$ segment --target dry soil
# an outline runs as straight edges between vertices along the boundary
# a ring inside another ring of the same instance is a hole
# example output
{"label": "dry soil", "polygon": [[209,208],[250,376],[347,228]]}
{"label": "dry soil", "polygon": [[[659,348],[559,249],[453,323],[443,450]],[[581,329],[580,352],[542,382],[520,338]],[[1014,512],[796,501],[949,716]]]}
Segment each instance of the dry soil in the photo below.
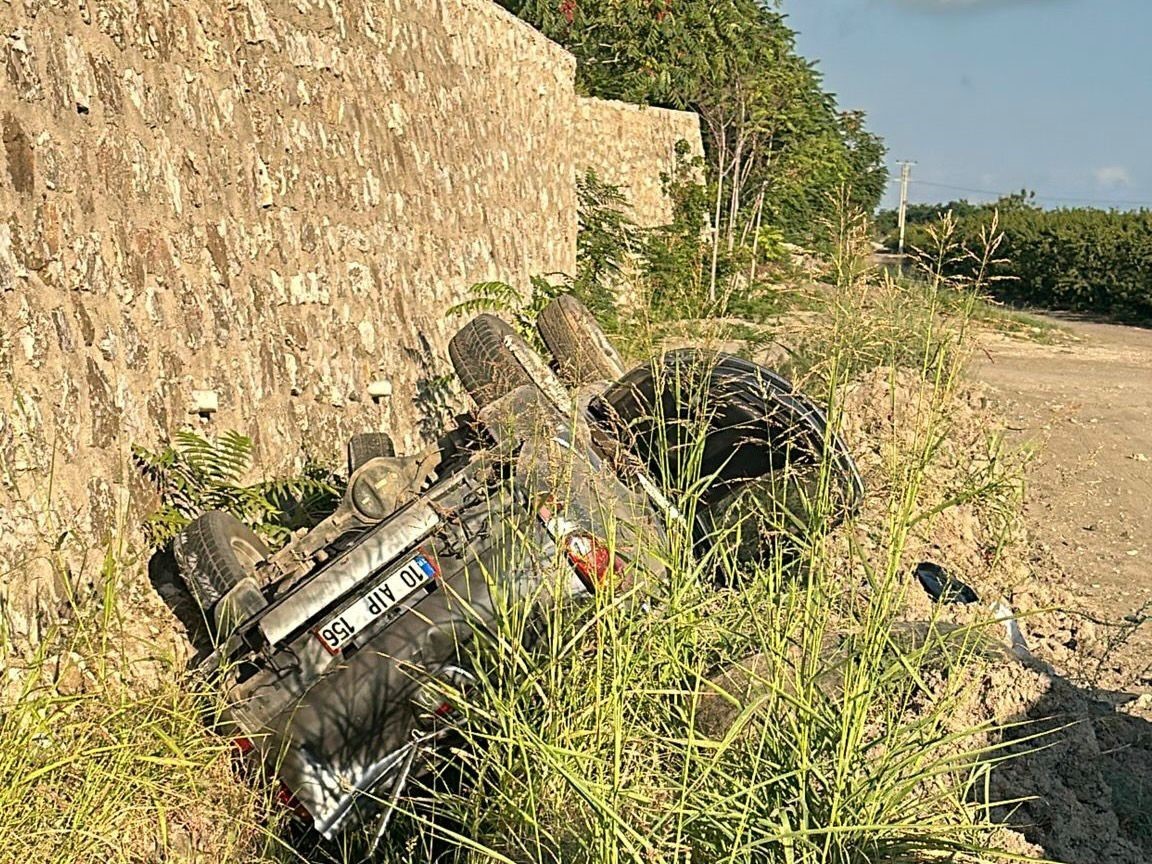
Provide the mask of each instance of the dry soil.
{"label": "dry soil", "polygon": [[[990,385],[1013,442],[1035,448],[1036,455],[1027,479],[1026,512],[1029,529],[1084,612],[1115,626],[1140,620],[1152,606],[1152,329],[1062,320],[1056,323],[1069,334],[1048,344],[989,334],[972,362],[974,376]],[[1152,682],[1148,672],[1152,651],[1152,621],[1133,632],[1123,668],[1114,669],[1109,684],[1142,691]]]}
{"label": "dry soil", "polygon": [[992,669],[984,683],[982,714],[1000,719],[1028,720],[1060,730],[1047,739],[1051,746],[1037,751],[1033,740],[1008,749],[1019,755],[993,772],[993,799],[1026,798],[1001,816],[1036,846],[1026,851],[1071,864],[1146,864],[1152,860],[1152,622],[1145,622],[1152,600],[1152,330],[1061,320],[1066,335],[1044,344],[988,333],[974,359],[972,373],[991,388],[994,406],[1006,422],[1008,442],[1035,449],[1026,492],[1026,523],[1036,551],[1028,563],[1035,605],[1060,608],[1022,621],[1040,661],[1053,663],[1061,677],[1039,668]]}

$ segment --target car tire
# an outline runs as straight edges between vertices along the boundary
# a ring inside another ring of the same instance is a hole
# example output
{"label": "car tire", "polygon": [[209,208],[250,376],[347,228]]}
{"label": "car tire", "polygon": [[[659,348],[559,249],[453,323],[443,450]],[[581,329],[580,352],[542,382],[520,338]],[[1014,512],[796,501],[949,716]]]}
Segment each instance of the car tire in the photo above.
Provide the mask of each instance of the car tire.
{"label": "car tire", "polygon": [[[775,476],[782,483],[773,494],[777,513],[799,530],[776,530],[758,555],[772,556],[779,542],[790,543],[789,534],[800,538],[819,516],[823,530],[830,530],[859,509],[863,494],[863,481],[843,439],[830,427],[823,410],[776,373],[735,356],[682,348],[635,369],[608,387],[592,405],[592,413],[629,451],[643,462],[655,481],[674,497],[695,489],[697,522],[693,530],[698,549],[707,550],[725,520],[718,518],[741,488]],[[815,512],[809,506],[823,471],[827,471],[827,501]],[[711,480],[702,490],[696,486],[705,476]]]}
{"label": "car tire", "polygon": [[208,511],[192,521],[176,539],[174,552],[184,582],[203,611],[209,614],[223,596],[245,579],[252,576],[259,562],[268,559],[268,548],[255,532],[232,515],[221,511]]}
{"label": "car tire", "polygon": [[373,458],[385,457],[390,458],[395,456],[395,447],[392,439],[388,434],[380,432],[355,434],[349,439],[347,447],[347,459],[349,476]]}
{"label": "car tire", "polygon": [[538,360],[539,368],[528,370],[509,346],[509,342],[516,344],[518,353],[527,358],[537,356],[511,326],[496,316],[486,313],[477,316],[460,330],[449,343],[449,355],[454,368],[464,387],[479,408],[483,408],[524,385],[532,385],[542,390],[549,385],[561,386],[542,359]]}
{"label": "car tire", "polygon": [[[736,356],[682,348],[655,359],[648,367],[637,367],[607,389],[592,405],[593,414],[648,466],[656,479],[671,489],[683,491],[701,476],[715,475],[712,489],[720,496],[743,481],[794,465],[819,465],[827,456],[843,514],[855,513],[863,494],[862,480],[844,441],[829,425],[823,410],[778,374]],[[702,455],[697,449],[696,438],[703,433],[708,438]]]}
{"label": "car tire", "polygon": [[571,386],[601,381],[615,381],[624,375],[626,371],[623,361],[587,307],[572,295],[563,295],[554,299],[538,314],[536,325],[541,337],[555,359],[560,377]]}

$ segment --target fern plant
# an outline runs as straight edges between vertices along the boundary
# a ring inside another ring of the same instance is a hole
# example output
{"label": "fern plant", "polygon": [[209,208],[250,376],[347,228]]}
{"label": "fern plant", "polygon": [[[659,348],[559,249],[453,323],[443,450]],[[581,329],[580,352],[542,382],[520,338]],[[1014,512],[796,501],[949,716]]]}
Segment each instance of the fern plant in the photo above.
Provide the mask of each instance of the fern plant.
{"label": "fern plant", "polygon": [[155,452],[139,447],[133,447],[133,462],[160,495],[160,507],[145,518],[144,528],[148,542],[154,548],[165,547],[196,516],[208,510],[224,510],[250,526],[274,546],[282,545],[296,528],[313,524],[333,509],[341,491],[337,476],[310,460],[298,476],[246,484],[242,480],[251,467],[253,444],[249,437],[234,431],[225,431],[213,439],[189,430],[181,430],[164,449]]}
{"label": "fern plant", "polygon": [[569,290],[569,283],[566,276],[556,284],[544,276],[531,276],[527,295],[504,281],[491,281],[474,284],[467,289],[468,298],[449,308],[448,314],[470,317],[482,312],[496,312],[508,319],[519,335],[535,349],[540,350],[544,348],[535,328],[536,317],[548,304],[551,300]]}

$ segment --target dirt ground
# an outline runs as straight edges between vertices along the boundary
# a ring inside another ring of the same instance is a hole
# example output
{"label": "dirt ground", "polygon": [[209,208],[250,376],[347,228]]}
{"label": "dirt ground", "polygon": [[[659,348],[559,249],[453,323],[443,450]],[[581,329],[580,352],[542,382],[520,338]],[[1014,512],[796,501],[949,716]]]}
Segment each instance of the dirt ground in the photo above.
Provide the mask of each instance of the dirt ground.
{"label": "dirt ground", "polygon": [[[1034,652],[1044,665],[991,670],[981,710],[998,719],[1030,720],[1029,734],[1046,725],[1056,730],[1042,750],[1027,741],[1006,750],[1017,755],[993,773],[993,797],[1026,799],[1001,817],[1035,845],[1026,851],[1071,864],[1146,864],[1152,857],[1152,622],[1144,619],[1152,609],[1152,354],[1152,330],[1060,320],[1066,334],[1044,343],[987,333],[973,360],[971,374],[989,388],[993,410],[1002,418],[1009,445],[1034,449],[1026,486],[1025,517],[1032,553],[1023,566],[1033,587],[1012,597]],[[1029,610],[1052,609],[1029,616]]]}
{"label": "dirt ground", "polygon": [[[1009,443],[1035,448],[1036,455],[1027,479],[1026,514],[1029,530],[1084,613],[1098,618],[1113,635],[1152,610],[1152,330],[1104,324],[1059,320],[1067,336],[1046,344],[991,334],[985,336],[971,366],[974,377],[992,386],[993,399],[1006,423]],[[1146,692],[1152,683],[1152,626],[1152,621],[1130,633],[1122,662],[1112,668],[1106,684],[1133,692]]]}
{"label": "dirt ground", "polygon": [[[1140,623],[1152,604],[1152,420],[1152,331],[1061,321],[1064,333],[1038,333],[1042,342],[985,331],[971,361],[970,374],[949,409],[950,433],[931,470],[931,486],[950,490],[987,460],[987,436],[1003,434],[1008,452],[996,461],[1012,472],[1018,450],[1034,451],[1026,472],[1024,519],[1012,521],[1011,539],[999,547],[992,502],[953,506],[915,527],[908,539],[905,563],[931,559],[968,581],[987,602],[999,595],[1014,609],[1031,651],[1015,661],[972,668],[971,704],[952,709],[958,730],[989,723],[999,726],[991,740],[1007,758],[992,772],[984,801],[1016,803],[992,807],[994,818],[1006,826],[1002,848],[1023,856],[1075,864],[1149,864],[1152,850],[1152,621]],[[916,375],[877,368],[850,387],[845,396],[845,429],[866,479],[883,458],[884,429],[912,429],[918,408]],[[930,603],[913,587],[906,598],[909,621],[930,616]],[[985,621],[983,609],[945,612],[961,624],[969,613]],[[864,506],[861,523],[877,517]]]}

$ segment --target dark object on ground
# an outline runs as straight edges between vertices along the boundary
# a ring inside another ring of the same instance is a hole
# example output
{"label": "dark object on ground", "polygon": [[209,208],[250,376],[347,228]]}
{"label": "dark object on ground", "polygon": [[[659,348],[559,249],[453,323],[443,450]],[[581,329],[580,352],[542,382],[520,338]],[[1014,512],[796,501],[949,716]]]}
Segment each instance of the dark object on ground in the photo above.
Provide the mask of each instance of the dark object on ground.
{"label": "dark object on ground", "polygon": [[863,483],[844,441],[830,427],[823,411],[785,379],[770,370],[733,355],[686,349],[669,353],[635,369],[608,387],[592,408],[665,487],[681,492],[700,487],[694,530],[698,548],[707,548],[714,536],[728,537],[734,523],[742,524],[739,563],[760,565],[772,559],[782,540],[790,549],[812,531],[828,530],[857,509],[863,497]]}
{"label": "dark object on ground", "polygon": [[627,370],[622,359],[608,340],[591,313],[580,301],[568,294],[555,299],[542,310],[537,320],[537,327],[544,342],[556,360],[560,376],[573,385],[592,383],[596,381],[615,381],[624,375]]}
{"label": "dark object on ground", "polygon": [[948,604],[970,604],[979,602],[979,597],[971,587],[952,576],[941,566],[931,562],[920,562],[913,571],[924,590],[935,603]]}
{"label": "dark object on ground", "polygon": [[[196,519],[177,543],[177,560],[217,639],[217,649],[200,665],[224,696],[216,725],[282,785],[282,800],[325,842],[341,842],[359,825],[374,846],[388,830],[406,787],[441,763],[458,721],[457,707],[474,684],[475,647],[509,603],[579,606],[601,591],[658,585],[664,566],[650,551],[661,546],[670,523],[684,518],[671,499],[686,491],[690,423],[713,422],[704,438],[703,498],[721,525],[734,495],[761,486],[793,509],[792,494],[826,463],[836,467],[841,511],[859,501],[859,478],[842,442],[829,432],[823,414],[777,375],[736,358],[680,351],[611,382],[600,379],[569,391],[511,327],[493,315],[478,315],[451,339],[449,356],[478,409],[424,453],[398,458],[387,435],[368,433],[349,442],[349,486],[335,513],[272,555],[235,518],[214,510]],[[556,364],[573,382],[612,368],[608,342],[582,306],[570,299],[546,309],[541,331],[552,334]],[[704,381],[703,402],[682,407],[673,392],[652,383],[670,367]],[[670,418],[667,437],[659,433],[653,405]],[[793,468],[803,474],[793,487],[777,485]]]}

